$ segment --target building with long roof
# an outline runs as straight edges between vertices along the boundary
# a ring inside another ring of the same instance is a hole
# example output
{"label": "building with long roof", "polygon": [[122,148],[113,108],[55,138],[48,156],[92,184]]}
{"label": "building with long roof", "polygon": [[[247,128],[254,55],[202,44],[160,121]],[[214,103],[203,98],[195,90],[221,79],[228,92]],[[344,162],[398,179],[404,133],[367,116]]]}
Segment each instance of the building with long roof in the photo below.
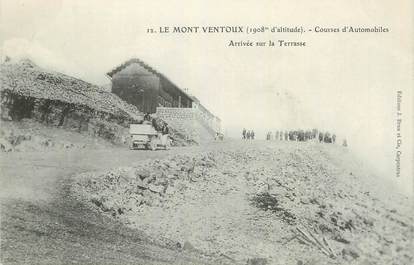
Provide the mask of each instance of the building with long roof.
{"label": "building with long roof", "polygon": [[133,58],[120,65],[106,74],[111,79],[111,91],[122,99],[131,104],[136,106],[141,112],[153,114],[154,113],[165,121],[171,126],[191,139],[197,142],[201,142],[214,138],[216,134],[221,132],[221,122],[219,118],[213,114],[205,107],[201,103],[198,99],[177,86],[164,75],[160,73],[139,59]]}
{"label": "building with long roof", "polygon": [[145,113],[155,113],[157,108],[157,107],[180,108],[192,108],[193,98],[176,85],[165,76],[157,71],[141,60],[136,58],[133,58],[120,65],[106,74],[110,79],[112,84],[111,91],[127,102],[135,106],[141,111]]}

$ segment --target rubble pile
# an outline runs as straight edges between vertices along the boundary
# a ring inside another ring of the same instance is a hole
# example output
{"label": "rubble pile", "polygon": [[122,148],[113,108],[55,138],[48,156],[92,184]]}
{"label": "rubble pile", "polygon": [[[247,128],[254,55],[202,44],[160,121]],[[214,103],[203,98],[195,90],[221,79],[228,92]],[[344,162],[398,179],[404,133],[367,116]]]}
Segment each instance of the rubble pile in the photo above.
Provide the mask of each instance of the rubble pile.
{"label": "rubble pile", "polygon": [[[112,143],[119,144],[128,144],[129,136],[128,130],[129,124],[142,121],[142,114],[133,106],[128,104],[115,95],[87,82],[59,73],[47,71],[37,66],[29,60],[22,60],[16,63],[7,62],[0,65],[1,118],[3,127],[13,127],[13,122],[20,122],[24,119],[31,119],[39,123],[47,125],[51,128],[61,128],[67,130],[105,139]],[[8,137],[1,137],[2,151],[14,151],[9,145],[15,146]],[[30,144],[33,148],[37,146],[42,149],[44,144],[34,141],[37,135],[31,135],[31,140],[27,139],[24,144]]]}
{"label": "rubble pile", "polygon": [[20,152],[35,151],[67,150],[72,149],[79,149],[90,148],[94,149],[111,147],[112,145],[103,139],[86,137],[86,136],[58,128],[47,128],[46,126],[29,119],[24,119],[19,122],[8,122],[7,125],[0,128],[0,152],[12,152],[16,151]]}
{"label": "rubble pile", "polygon": [[0,88],[2,92],[5,90],[18,95],[38,99],[47,99],[53,101],[59,101],[71,104],[86,106],[93,110],[113,114],[117,116],[128,116],[135,120],[142,120],[142,114],[133,106],[127,103],[112,93],[108,92],[97,86],[75,78],[60,73],[48,71],[39,67],[29,60],[25,59],[17,63],[6,63],[0,64]]}
{"label": "rubble pile", "polygon": [[123,214],[129,211],[137,211],[146,206],[161,206],[173,195],[177,192],[183,192],[191,182],[195,182],[208,177],[207,169],[214,169],[216,163],[215,158],[210,154],[201,157],[179,156],[174,156],[167,160],[148,160],[138,167],[119,168],[115,170],[101,174],[87,173],[80,175],[78,184],[81,188],[83,195],[87,197],[92,194],[94,195],[90,200],[104,212],[108,213],[115,217]]}
{"label": "rubble pile", "polygon": [[414,232],[412,212],[407,198],[389,199],[375,192],[375,188],[362,184],[367,177],[360,168],[344,162],[341,156],[347,156],[346,149],[338,146],[315,145],[310,143],[297,144],[283,143],[274,146],[257,148],[253,145],[244,145],[232,150],[217,150],[204,154],[191,154],[144,162],[137,167],[121,168],[104,173],[83,173],[74,183],[73,192],[93,209],[118,219],[127,225],[141,230],[160,240],[179,246],[190,244],[196,249],[210,255],[221,256],[244,263],[249,260],[266,260],[274,264],[395,264],[409,264],[413,258],[410,248],[410,236]]}

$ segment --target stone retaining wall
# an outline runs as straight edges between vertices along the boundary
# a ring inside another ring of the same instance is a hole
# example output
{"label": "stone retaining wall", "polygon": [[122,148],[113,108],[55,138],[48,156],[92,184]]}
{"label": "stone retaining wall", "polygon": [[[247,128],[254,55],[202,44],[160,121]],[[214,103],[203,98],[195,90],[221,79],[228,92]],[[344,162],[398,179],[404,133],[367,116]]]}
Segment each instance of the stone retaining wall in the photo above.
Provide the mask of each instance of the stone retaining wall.
{"label": "stone retaining wall", "polygon": [[209,141],[214,140],[215,132],[202,117],[198,110],[191,108],[174,108],[158,107],[156,112],[157,116],[165,121],[172,127],[176,130],[185,135],[189,139],[197,142],[198,143],[208,142]]}

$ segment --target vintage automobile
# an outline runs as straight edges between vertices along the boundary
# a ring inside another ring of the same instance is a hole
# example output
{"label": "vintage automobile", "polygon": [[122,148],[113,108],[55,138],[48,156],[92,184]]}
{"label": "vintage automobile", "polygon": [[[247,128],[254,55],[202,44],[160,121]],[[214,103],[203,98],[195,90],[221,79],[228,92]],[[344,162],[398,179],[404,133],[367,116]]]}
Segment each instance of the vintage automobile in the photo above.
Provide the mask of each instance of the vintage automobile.
{"label": "vintage automobile", "polygon": [[163,135],[155,130],[155,128],[150,124],[143,124],[130,124],[129,132],[131,136],[131,140],[130,149],[133,150],[137,149],[142,148],[153,150],[155,150],[159,147],[163,148],[167,151],[171,145],[171,141],[168,134]]}

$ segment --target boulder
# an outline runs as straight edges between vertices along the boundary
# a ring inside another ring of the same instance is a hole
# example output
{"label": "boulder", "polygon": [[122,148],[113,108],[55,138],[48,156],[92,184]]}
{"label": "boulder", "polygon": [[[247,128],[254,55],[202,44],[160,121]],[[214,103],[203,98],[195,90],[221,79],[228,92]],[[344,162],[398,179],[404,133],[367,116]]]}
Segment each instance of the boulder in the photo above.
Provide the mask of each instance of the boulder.
{"label": "boulder", "polygon": [[140,179],[137,179],[136,184],[139,189],[148,189],[149,186],[148,183],[146,183]]}
{"label": "boulder", "polygon": [[135,173],[138,177],[139,176],[140,179],[143,180],[148,177],[150,176],[150,172],[148,170],[142,169],[138,169],[138,171],[137,169]]}
{"label": "boulder", "polygon": [[360,256],[357,249],[351,247],[347,247],[342,250],[342,254],[343,258],[347,261],[351,261],[358,258]]}
{"label": "boulder", "polygon": [[9,152],[13,151],[13,145],[12,147],[11,143],[4,139],[0,139],[0,150],[3,152]]}
{"label": "boulder", "polygon": [[185,241],[182,248],[183,248],[183,250],[191,251],[195,251],[196,249],[189,241]]}
{"label": "boulder", "polygon": [[175,187],[171,185],[169,185],[166,190],[165,192],[167,195],[171,195],[175,193]]}
{"label": "boulder", "polygon": [[153,184],[149,184],[148,187],[149,190],[153,192],[160,193],[160,194],[164,192],[164,186],[159,185],[159,186]]}

